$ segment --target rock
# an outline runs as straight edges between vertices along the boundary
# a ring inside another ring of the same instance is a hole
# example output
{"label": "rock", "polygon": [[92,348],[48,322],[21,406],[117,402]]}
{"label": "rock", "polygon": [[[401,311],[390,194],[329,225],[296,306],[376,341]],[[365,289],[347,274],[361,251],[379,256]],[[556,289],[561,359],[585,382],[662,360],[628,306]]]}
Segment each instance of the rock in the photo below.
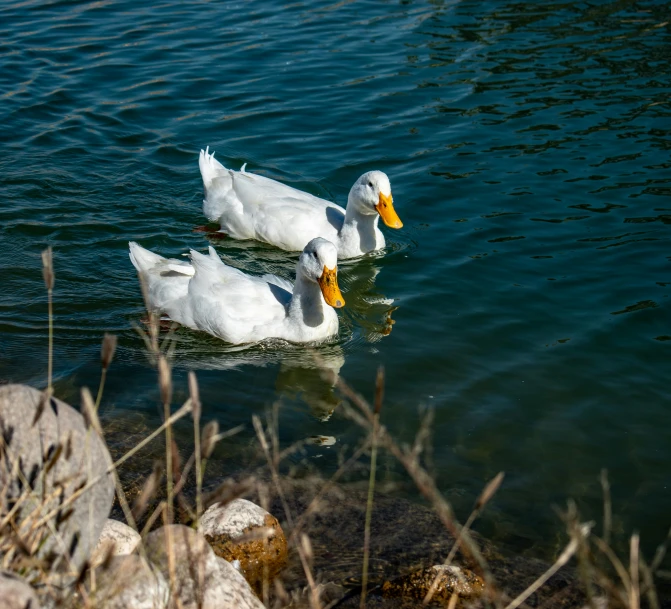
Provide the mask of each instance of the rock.
{"label": "rock", "polygon": [[316,436],[312,436],[306,439],[307,443],[308,443],[320,446],[333,446],[336,442],[336,438],[333,436],[328,436],[318,435]]}
{"label": "rock", "polygon": [[437,575],[441,574],[441,578],[432,597],[435,601],[445,603],[454,593],[458,594],[459,598],[471,600],[479,597],[484,590],[484,581],[472,571],[455,566],[436,565],[432,567],[413,572],[390,581],[385,581],[380,590],[382,596],[396,596],[419,599],[423,599],[431,587]]}
{"label": "rock", "polygon": [[245,499],[237,499],[226,504],[214,504],[203,514],[200,524],[200,530],[210,544],[217,555],[230,562],[239,561],[241,571],[254,590],[260,591],[264,580],[272,581],[287,562],[287,541],[280,525],[276,518],[255,504]]}
{"label": "rock", "polygon": [[[255,595],[244,578],[232,565],[216,556],[204,537],[194,530],[182,525],[169,525],[156,530],[149,534],[145,540],[144,546],[149,560],[155,564],[167,580],[173,582],[173,593],[179,600],[183,609],[264,609],[263,605]],[[172,606],[179,605],[173,597]]]}
{"label": "rock", "polygon": [[[215,555],[215,557],[219,571],[219,575],[216,581],[216,587],[208,592],[208,596],[215,600],[215,606],[218,608],[239,607],[263,607],[263,605],[255,595],[242,573],[236,569],[234,565],[222,558]],[[246,597],[249,596],[249,605],[242,605],[237,599]]]}
{"label": "rock", "polygon": [[[321,607],[332,607],[340,604],[344,597],[347,590],[341,585],[331,582],[322,583],[321,582],[315,586],[319,601]],[[313,600],[313,592],[309,585],[302,588],[291,590],[288,595],[288,603],[285,607],[292,609],[313,609],[314,605]],[[356,596],[356,607],[359,607],[360,591]],[[369,602],[368,607],[370,604],[370,597]]]}
{"label": "rock", "polygon": [[131,554],[137,546],[141,539],[140,534],[126,524],[116,520],[111,519],[107,519],[104,525],[92,556],[92,562],[95,564],[104,558],[111,547],[113,548],[111,552],[113,556],[121,556]]}
{"label": "rock", "polygon": [[0,571],[0,606],[3,609],[39,609],[40,605],[37,596],[31,586],[18,576],[8,571]]}
{"label": "rock", "polygon": [[108,609],[164,609],[169,604],[169,587],[167,581],[159,570],[153,567],[143,558],[137,555],[112,557],[105,569],[96,569],[96,605]]}
{"label": "rock", "polygon": [[[0,452],[0,488],[7,486],[6,505],[10,505],[21,496],[27,482],[38,497],[43,498],[36,508],[33,501],[25,501],[19,512],[18,523],[30,516],[33,523],[54,510],[54,516],[27,539],[27,529],[21,531],[31,547],[39,547],[37,553],[40,558],[52,556],[51,569],[79,569],[88,557],[98,538],[111,507],[114,493],[114,484],[110,475],[105,473],[112,463],[107,448],[93,430],[87,427],[81,414],[65,403],[53,397],[44,402],[42,393],[28,386],[11,384],[0,386],[0,426],[4,447]],[[73,494],[99,475],[101,479],[71,503],[66,503]],[[42,413],[37,422],[33,424],[39,405],[43,406]],[[13,464],[18,464],[21,475],[13,475]],[[58,532],[56,536],[51,531],[51,526]]]}

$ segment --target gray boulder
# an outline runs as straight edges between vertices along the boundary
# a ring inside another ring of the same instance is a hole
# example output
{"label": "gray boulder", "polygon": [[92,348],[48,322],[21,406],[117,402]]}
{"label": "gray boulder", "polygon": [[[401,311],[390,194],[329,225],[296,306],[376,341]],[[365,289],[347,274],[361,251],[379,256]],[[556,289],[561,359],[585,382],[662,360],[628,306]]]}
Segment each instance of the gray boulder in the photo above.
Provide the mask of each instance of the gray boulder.
{"label": "gray boulder", "polygon": [[39,609],[40,604],[34,590],[18,576],[12,573],[5,571],[0,571],[0,607],[3,609]]}
{"label": "gray boulder", "polygon": [[[42,393],[30,387],[21,385],[6,385],[0,388],[0,488],[7,489],[0,505],[0,514],[23,498],[17,521],[24,525],[18,530],[29,547],[38,548],[38,557],[52,556],[52,569],[66,570],[71,573],[82,566],[97,541],[111,508],[114,492],[114,481],[106,472],[112,461],[106,447],[93,430],[87,427],[81,414],[65,403],[53,397],[44,402]],[[99,475],[101,479],[76,499],[69,502],[70,497]],[[36,528],[31,525],[44,520],[43,524]],[[38,408],[43,412],[35,423]]]}
{"label": "gray boulder", "polygon": [[186,609],[264,609],[263,605],[253,592],[244,578],[232,565],[216,556],[203,536],[188,527],[180,525],[169,525],[154,531],[147,536],[144,544],[147,556],[158,568],[167,580],[172,583],[174,597],[170,606],[181,606]]}
{"label": "gray boulder", "polygon": [[106,609],[164,609],[168,606],[169,598],[169,586],[160,571],[152,566],[143,558],[137,555],[114,556],[105,569],[96,569],[96,606]]}

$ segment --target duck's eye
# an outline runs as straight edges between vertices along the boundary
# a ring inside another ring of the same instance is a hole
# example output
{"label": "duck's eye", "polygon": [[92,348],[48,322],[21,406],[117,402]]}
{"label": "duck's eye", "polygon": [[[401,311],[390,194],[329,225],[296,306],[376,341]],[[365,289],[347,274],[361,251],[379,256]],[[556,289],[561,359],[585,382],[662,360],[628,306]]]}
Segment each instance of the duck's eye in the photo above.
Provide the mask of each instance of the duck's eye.
{"label": "duck's eye", "polygon": [[316,259],[318,258],[317,254],[316,252],[312,252],[313,257]]}
{"label": "duck's eye", "polygon": [[373,187],[372,182],[369,181],[368,184],[368,188],[369,186],[372,190]]}

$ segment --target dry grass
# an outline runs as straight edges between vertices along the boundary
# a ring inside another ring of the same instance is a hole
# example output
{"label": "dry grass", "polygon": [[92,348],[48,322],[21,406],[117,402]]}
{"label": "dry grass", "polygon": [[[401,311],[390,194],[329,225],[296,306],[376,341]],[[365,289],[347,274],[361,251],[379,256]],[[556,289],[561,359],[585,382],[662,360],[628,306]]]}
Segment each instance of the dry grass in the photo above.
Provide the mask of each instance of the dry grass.
{"label": "dry grass", "polygon": [[[240,431],[241,427],[221,433],[215,420],[201,426],[203,413],[196,374],[189,372],[189,398],[174,410],[172,375],[169,361],[174,348],[173,329],[161,341],[158,314],[148,309],[147,329],[137,328],[157,369],[164,423],[111,465],[106,473],[90,478],[68,498],[62,498],[63,487],[57,487],[47,496],[41,482],[58,460],[69,456],[74,447],[60,444],[46,459],[38,480],[28,481],[17,458],[11,459],[3,437],[0,433],[0,466],[23,486],[20,494],[9,499],[9,482],[0,491],[0,567],[24,576],[57,606],[94,608],[99,605],[96,596],[96,569],[104,569],[111,556],[104,556],[99,564],[74,569],[61,539],[61,551],[43,555],[40,550],[46,538],[60,539],[60,532],[72,514],[72,503],[110,472],[114,479],[118,500],[128,524],[144,535],[157,526],[178,521],[197,528],[204,509],[216,502],[226,502],[243,495],[256,496],[266,508],[271,494],[278,496],[282,506],[289,546],[298,555],[307,587],[306,604],[312,609],[322,609],[320,575],[314,572],[314,549],[305,529],[310,516],[319,510],[322,496],[370,453],[370,470],[363,539],[363,558],[358,606],[363,609],[371,592],[368,573],[371,543],[371,529],[378,453],[384,450],[399,462],[455,541],[442,563],[450,566],[460,555],[485,582],[484,604],[501,609],[525,608],[527,600],[573,559],[590,609],[601,609],[606,601],[608,607],[628,609],[660,608],[655,585],[671,538],[671,532],[649,563],[643,555],[638,534],[631,535],[628,557],[620,559],[612,547],[612,510],[608,477],[603,471],[601,477],[604,500],[603,535],[595,534],[593,523],[583,523],[573,501],[562,515],[567,534],[567,543],[555,561],[537,580],[513,599],[495,579],[470,529],[501,487],[503,471],[485,486],[463,526],[449,503],[421,462],[430,438],[431,412],[423,419],[412,446],[399,445],[383,425],[384,370],[378,372],[373,406],[341,378],[330,378],[343,397],[342,412],[366,433],[362,443],[317,493],[302,514],[292,513],[280,474],[282,461],[301,448],[301,443],[280,450],[277,408],[273,408],[265,424],[254,415],[252,423],[265,464],[257,475],[237,482],[229,479],[207,494],[203,490],[206,467],[218,443]],[[164,439],[165,461],[154,465],[131,507],[128,502],[117,469],[162,434]],[[98,414],[108,370],[112,364],[117,338],[105,334],[101,352],[101,378],[95,402],[87,388],[82,389],[82,412],[92,434],[106,442]],[[49,299],[49,349],[47,385],[34,422],[38,420],[52,393],[53,347],[53,291],[55,276],[50,248],[43,253],[44,277]],[[271,582],[265,577],[261,595],[266,607],[281,608],[299,602],[280,579]],[[174,424],[192,414],[194,451],[183,464],[173,433]],[[430,604],[441,581],[438,574],[420,604]],[[174,569],[179,557],[170,552],[171,589],[175,587]],[[447,606],[454,609],[460,599],[454,593]],[[66,560],[68,578],[63,578],[62,560]],[[56,498],[62,499],[56,508],[49,507]]]}

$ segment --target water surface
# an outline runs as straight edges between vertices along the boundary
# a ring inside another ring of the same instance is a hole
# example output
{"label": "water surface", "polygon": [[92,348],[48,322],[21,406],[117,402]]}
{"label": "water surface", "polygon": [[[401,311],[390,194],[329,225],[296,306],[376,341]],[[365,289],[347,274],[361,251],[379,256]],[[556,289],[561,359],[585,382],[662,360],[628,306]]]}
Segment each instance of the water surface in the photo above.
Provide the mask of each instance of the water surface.
{"label": "water surface", "polygon": [[[369,396],[378,365],[385,365],[388,381],[382,421],[404,442],[413,439],[420,407],[435,408],[431,470],[463,518],[485,480],[505,469],[506,482],[480,529],[514,548],[535,553],[552,552],[561,542],[561,526],[551,506],[574,496],[589,517],[600,515],[599,471],[608,467],[614,490],[617,530],[625,534],[638,527],[648,548],[665,535],[671,511],[669,393],[671,212],[669,4],[660,1],[566,2],[447,1],[355,2],[161,2],[148,6],[122,0],[96,2],[8,2],[0,6],[0,278],[0,379],[44,385],[46,365],[46,301],[38,253],[53,245],[56,270],[55,374],[59,396],[77,403],[79,385],[97,386],[99,347],[103,331],[118,333],[120,345],[102,406],[108,419],[141,414],[152,424],[159,420],[155,377],[134,327],[142,316],[141,294],[126,251],[129,239],[170,257],[213,244],[226,261],[247,271],[292,276],[296,257],[259,244],[211,240],[192,229],[202,223],[198,150],[209,145],[225,165],[264,174],[344,205],[351,184],[366,170],[387,172],[404,229],[388,233],[388,250],[341,266],[340,277],[347,302],[338,339],[318,349],[325,362]],[[337,469],[339,450],[356,444],[360,433],[336,406],[338,401],[305,349],[278,344],[239,349],[182,328],[174,352],[176,399],[185,398],[187,369],[197,369],[208,417],[217,417],[223,426],[248,425],[225,453],[230,469],[241,465],[254,437],[249,418],[278,402],[282,446],[317,434],[335,437],[333,447],[309,446],[306,455],[325,475]],[[405,483],[396,465],[383,457],[380,477]]]}

